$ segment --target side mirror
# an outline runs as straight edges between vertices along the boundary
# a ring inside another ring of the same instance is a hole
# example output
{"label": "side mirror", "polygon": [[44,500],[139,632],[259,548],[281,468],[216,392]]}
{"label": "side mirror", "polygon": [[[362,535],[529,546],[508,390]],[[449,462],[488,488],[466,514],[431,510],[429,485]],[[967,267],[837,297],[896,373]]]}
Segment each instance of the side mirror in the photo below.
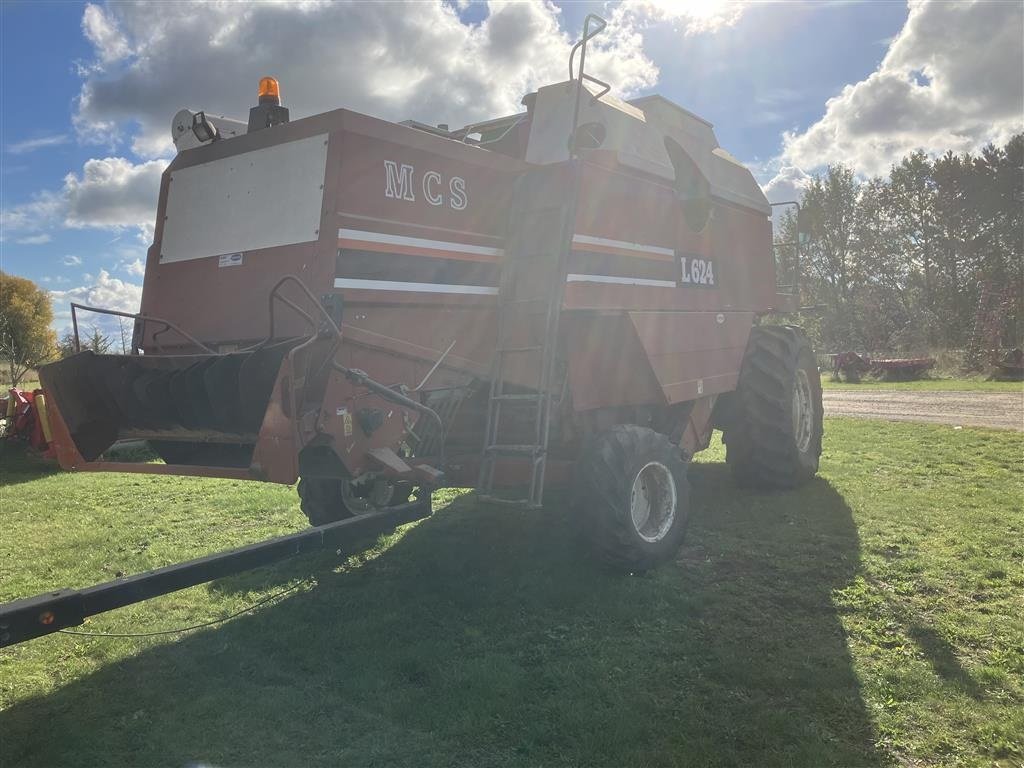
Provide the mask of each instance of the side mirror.
{"label": "side mirror", "polygon": [[797,230],[797,239],[800,244],[805,244],[811,240],[812,229],[811,224],[806,215],[802,215],[804,212],[798,209],[796,218]]}
{"label": "side mirror", "polygon": [[597,149],[603,144],[606,138],[607,130],[604,124],[599,122],[590,122],[579,125],[571,142],[576,149]]}

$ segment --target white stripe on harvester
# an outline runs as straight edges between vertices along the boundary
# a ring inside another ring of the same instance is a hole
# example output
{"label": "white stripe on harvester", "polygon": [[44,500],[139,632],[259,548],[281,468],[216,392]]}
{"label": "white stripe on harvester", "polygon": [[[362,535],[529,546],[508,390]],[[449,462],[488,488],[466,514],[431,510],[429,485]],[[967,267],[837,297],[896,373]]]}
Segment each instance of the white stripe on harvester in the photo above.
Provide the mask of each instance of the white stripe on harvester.
{"label": "white stripe on harvester", "polygon": [[617,277],[602,275],[576,274],[567,274],[567,282],[586,282],[616,284],[673,288],[678,287],[676,283],[672,281],[631,277]]}
{"label": "white stripe on harvester", "polygon": [[675,253],[674,249],[658,246],[633,243],[603,238],[580,234],[573,234],[573,243],[584,245],[593,245],[617,248],[623,250],[641,253],[653,253],[672,257]]}
{"label": "white stripe on harvester", "polygon": [[465,294],[486,295],[498,295],[498,288],[486,286],[445,284],[414,282],[406,282],[345,278],[336,278],[333,287],[370,290],[416,292]]}
{"label": "white stripe on harvester", "polygon": [[338,231],[339,238],[368,242],[464,253],[485,256],[500,257],[503,253],[503,249],[456,242],[435,240],[343,228]]}

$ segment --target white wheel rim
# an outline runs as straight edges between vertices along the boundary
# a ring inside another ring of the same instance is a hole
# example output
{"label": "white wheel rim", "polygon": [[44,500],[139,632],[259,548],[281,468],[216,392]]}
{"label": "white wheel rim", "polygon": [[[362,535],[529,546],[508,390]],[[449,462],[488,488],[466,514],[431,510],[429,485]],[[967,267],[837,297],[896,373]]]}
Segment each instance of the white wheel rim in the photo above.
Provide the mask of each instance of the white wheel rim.
{"label": "white wheel rim", "polygon": [[365,497],[357,496],[350,482],[342,481],[341,487],[342,499],[347,509],[354,514],[364,514],[384,508],[389,504],[395,492],[395,488],[392,483],[379,480],[375,480],[369,494]]}
{"label": "white wheel rim", "polygon": [[810,382],[806,371],[802,368],[797,370],[793,389],[792,406],[793,433],[797,449],[802,453],[807,451],[810,445],[813,431],[814,410]]}
{"label": "white wheel rim", "polygon": [[671,528],[674,521],[677,503],[677,494],[675,480],[667,467],[659,462],[649,462],[635,475],[630,494],[630,510],[632,523],[638,535],[647,542],[654,543],[664,538]]}

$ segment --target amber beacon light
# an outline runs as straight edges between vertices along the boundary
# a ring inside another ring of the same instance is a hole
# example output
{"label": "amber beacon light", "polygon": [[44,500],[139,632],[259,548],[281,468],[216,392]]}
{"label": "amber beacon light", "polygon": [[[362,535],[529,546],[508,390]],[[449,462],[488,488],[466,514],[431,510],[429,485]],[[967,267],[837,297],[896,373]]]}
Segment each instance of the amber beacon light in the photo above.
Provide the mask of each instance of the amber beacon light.
{"label": "amber beacon light", "polygon": [[260,104],[267,104],[280,105],[281,101],[280,96],[280,87],[277,79],[268,76],[260,79],[258,90],[258,100]]}

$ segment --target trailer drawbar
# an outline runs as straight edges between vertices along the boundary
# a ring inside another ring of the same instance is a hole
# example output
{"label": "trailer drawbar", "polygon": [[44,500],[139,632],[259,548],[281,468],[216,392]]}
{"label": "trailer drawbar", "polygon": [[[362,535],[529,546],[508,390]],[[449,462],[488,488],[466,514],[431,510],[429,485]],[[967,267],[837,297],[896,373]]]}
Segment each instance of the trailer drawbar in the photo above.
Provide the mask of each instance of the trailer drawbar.
{"label": "trailer drawbar", "polygon": [[60,589],[0,605],[0,648],[12,645],[83,624],[86,618],[158,596],[318,550],[337,547],[342,551],[357,551],[359,544],[403,525],[431,515],[430,495],[426,493],[423,498],[375,512],[345,519],[287,535],[81,589]]}

